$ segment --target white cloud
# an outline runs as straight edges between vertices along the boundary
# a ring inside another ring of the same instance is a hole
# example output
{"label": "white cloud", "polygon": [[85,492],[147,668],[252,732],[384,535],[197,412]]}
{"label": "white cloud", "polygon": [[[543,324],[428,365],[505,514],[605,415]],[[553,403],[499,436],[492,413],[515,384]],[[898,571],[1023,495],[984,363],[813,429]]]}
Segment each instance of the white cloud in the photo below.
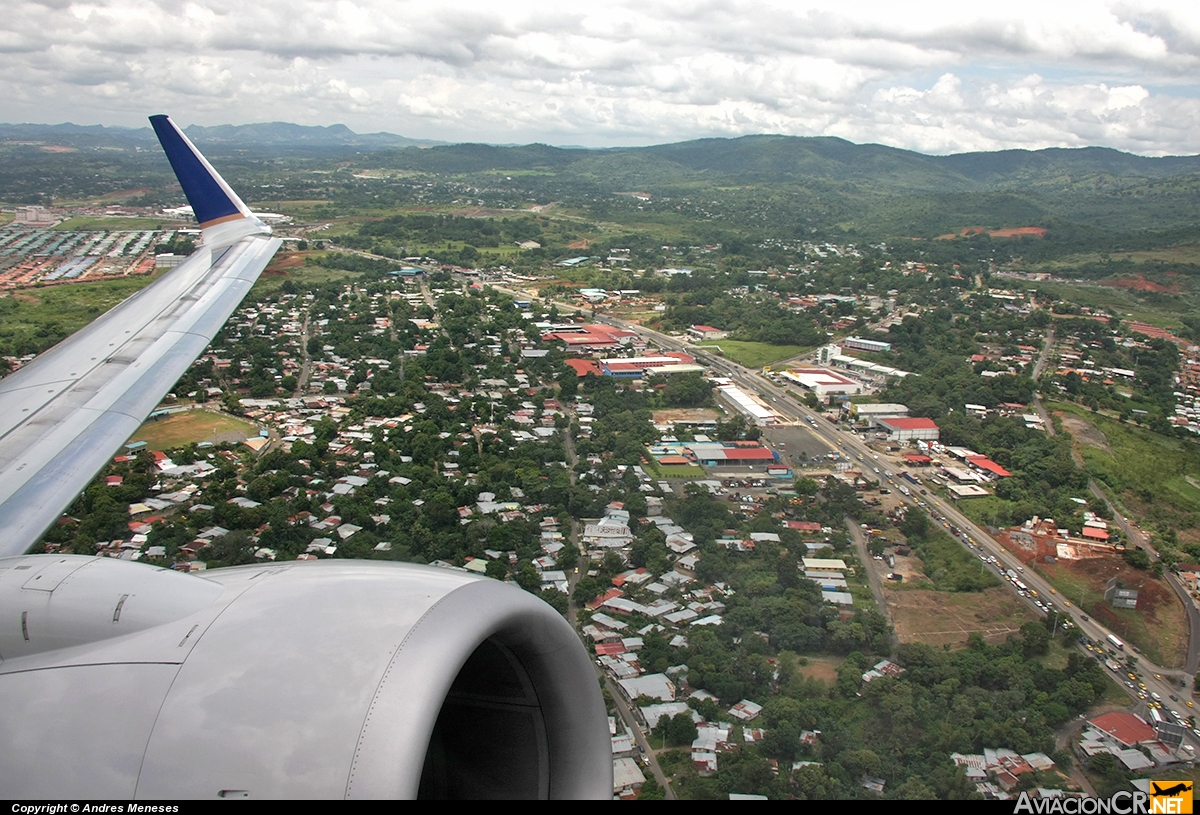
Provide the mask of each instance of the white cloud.
{"label": "white cloud", "polygon": [[609,3],[451,0],[437,4],[388,0],[207,0],[88,0],[56,2],[8,0],[0,42],[1,101],[6,119],[143,124],[145,114],[167,110],[182,122],[235,123],[280,119],[312,124],[345,123],[360,131],[382,130],[440,139],[626,144],[756,132],[832,135],[936,152],[1095,143],[1152,154],[1200,152],[1200,110],[1193,95],[1200,70],[1200,25],[1192,3],[1016,0],[1002,4],[872,2],[868,0],[773,2],[762,0],[623,0]]}

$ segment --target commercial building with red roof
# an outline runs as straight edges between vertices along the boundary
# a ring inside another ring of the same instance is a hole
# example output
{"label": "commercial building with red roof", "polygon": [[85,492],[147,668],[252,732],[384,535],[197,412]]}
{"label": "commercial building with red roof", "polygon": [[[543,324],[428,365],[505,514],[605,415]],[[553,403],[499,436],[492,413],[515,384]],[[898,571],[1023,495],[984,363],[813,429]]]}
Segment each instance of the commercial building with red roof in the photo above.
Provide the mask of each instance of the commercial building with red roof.
{"label": "commercial building with red roof", "polygon": [[630,343],[638,336],[635,332],[600,324],[585,324],[576,329],[552,331],[542,335],[543,341],[562,341],[568,351],[581,352],[592,350],[611,350]]}
{"label": "commercial building with red roof", "polygon": [[628,378],[640,378],[644,371],[683,365],[692,365],[696,362],[692,356],[679,352],[669,352],[661,355],[626,358],[611,358],[599,360],[600,369],[605,375]]}
{"label": "commercial building with red roof", "polygon": [[991,473],[999,477],[1009,477],[1013,474],[985,456],[974,456],[965,459],[971,464],[981,469]]}
{"label": "commercial building with red roof", "polygon": [[1127,747],[1133,747],[1137,745],[1157,741],[1157,735],[1155,730],[1139,717],[1130,713],[1117,711],[1100,715],[1088,721],[1092,726],[1105,733]]}
{"label": "commercial building with red roof", "polygon": [[918,440],[935,441],[939,438],[940,430],[934,421],[927,418],[882,418],[878,420],[878,425],[889,433],[889,440],[900,442]]}

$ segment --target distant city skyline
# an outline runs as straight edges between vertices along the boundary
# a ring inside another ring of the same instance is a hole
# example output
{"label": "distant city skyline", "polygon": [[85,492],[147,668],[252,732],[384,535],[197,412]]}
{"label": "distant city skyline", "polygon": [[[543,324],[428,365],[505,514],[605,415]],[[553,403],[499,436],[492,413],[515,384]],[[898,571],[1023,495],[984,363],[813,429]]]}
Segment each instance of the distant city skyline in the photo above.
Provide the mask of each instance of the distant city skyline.
{"label": "distant city skyline", "polygon": [[1200,154],[1200,15],[1186,2],[1010,2],[1002,6],[948,3],[791,3],[657,0],[561,4],[450,2],[434,5],[376,0],[173,3],[166,0],[98,0],[56,3],[13,0],[0,30],[1,116],[8,121],[143,126],[149,113],[168,112],[183,126],[285,121],[308,125],[345,124],[359,133],[385,131],[421,139],[590,146],[629,146],[756,133],[841,137],[937,154],[1015,148],[1105,146],[1145,155]]}

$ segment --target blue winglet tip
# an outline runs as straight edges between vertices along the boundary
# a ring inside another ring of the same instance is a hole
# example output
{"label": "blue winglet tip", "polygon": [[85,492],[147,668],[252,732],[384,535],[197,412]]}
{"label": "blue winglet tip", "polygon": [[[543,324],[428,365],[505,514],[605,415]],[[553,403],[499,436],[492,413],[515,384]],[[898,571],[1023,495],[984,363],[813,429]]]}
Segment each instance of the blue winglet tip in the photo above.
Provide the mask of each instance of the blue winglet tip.
{"label": "blue winglet tip", "polygon": [[166,114],[159,114],[148,117],[199,224],[203,227],[236,217],[244,217],[240,207],[227,191],[227,187]]}

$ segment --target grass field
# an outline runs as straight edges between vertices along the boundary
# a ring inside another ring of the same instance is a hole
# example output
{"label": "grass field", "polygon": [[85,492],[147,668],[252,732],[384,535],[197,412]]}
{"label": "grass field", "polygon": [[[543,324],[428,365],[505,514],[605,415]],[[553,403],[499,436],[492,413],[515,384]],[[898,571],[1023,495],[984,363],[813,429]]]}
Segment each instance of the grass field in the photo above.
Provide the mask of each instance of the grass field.
{"label": "grass field", "polygon": [[1052,296],[1097,309],[1111,309],[1123,318],[1141,321],[1166,328],[1177,328],[1181,325],[1179,317],[1191,311],[1193,307],[1189,297],[1181,296],[1165,298],[1152,305],[1140,300],[1131,293],[1123,289],[1094,285],[1076,285],[1060,282],[1041,282],[1028,285]]}
{"label": "grass field", "polygon": [[[1119,253],[1113,254],[1113,260],[1127,260],[1140,264],[1148,262],[1200,264],[1200,245],[1181,245],[1162,249]],[[1098,253],[1065,256],[1057,260],[1042,263],[1035,266],[1040,270],[1052,271],[1056,269],[1073,268],[1084,264],[1102,262],[1103,256]]]}
{"label": "grass field", "polygon": [[[994,495],[966,498],[954,500],[956,508],[977,524],[995,526],[998,518],[1003,517],[1010,503]],[[954,497],[947,492],[942,496],[948,499]]]}
{"label": "grass field", "polygon": [[306,256],[328,254],[321,252],[281,252],[268,265],[246,299],[257,297],[276,292],[287,280],[302,288],[308,286],[334,281],[353,280],[360,278],[360,273],[346,270],[331,269],[326,267],[306,265],[304,261]]}
{"label": "grass field", "polygon": [[811,350],[809,347],[793,345],[780,346],[758,342],[726,340],[698,346],[710,350],[718,347],[724,356],[748,368],[758,368],[788,359]]}
{"label": "grass field", "polygon": [[845,657],[821,657],[808,656],[800,658],[793,658],[793,664],[796,672],[808,678],[830,684],[835,683],[838,677],[837,670],[844,661]]}
{"label": "grass field", "polygon": [[68,219],[54,226],[53,230],[66,231],[117,231],[150,230],[159,229],[165,221],[161,219],[139,218],[112,218],[79,216]]}
{"label": "grass field", "polygon": [[1076,404],[1055,402],[1046,405],[1048,411],[1067,413],[1085,422],[1103,434],[1103,444],[1081,444],[1079,448],[1090,474],[1120,493],[1124,504],[1136,506],[1144,514],[1185,527],[1193,527],[1196,523],[1195,513],[1200,513],[1200,490],[1187,481],[1187,477],[1200,478],[1200,446],[1187,440],[1166,437],[1148,430],[1094,413]]}
{"label": "grass field", "polygon": [[652,459],[645,467],[651,474],[658,478],[669,478],[700,479],[705,478],[707,474],[702,467],[693,465],[688,466],[682,465],[661,465]]}
{"label": "grass field", "polygon": [[205,441],[215,442],[240,441],[258,432],[258,428],[254,423],[223,414],[205,410],[190,410],[145,423],[131,438],[130,442],[145,441],[150,449],[165,450]]}
{"label": "grass field", "polygon": [[151,282],[152,274],[105,281],[72,283],[68,285],[27,288],[0,298],[0,354],[40,353],[93,320]]}

